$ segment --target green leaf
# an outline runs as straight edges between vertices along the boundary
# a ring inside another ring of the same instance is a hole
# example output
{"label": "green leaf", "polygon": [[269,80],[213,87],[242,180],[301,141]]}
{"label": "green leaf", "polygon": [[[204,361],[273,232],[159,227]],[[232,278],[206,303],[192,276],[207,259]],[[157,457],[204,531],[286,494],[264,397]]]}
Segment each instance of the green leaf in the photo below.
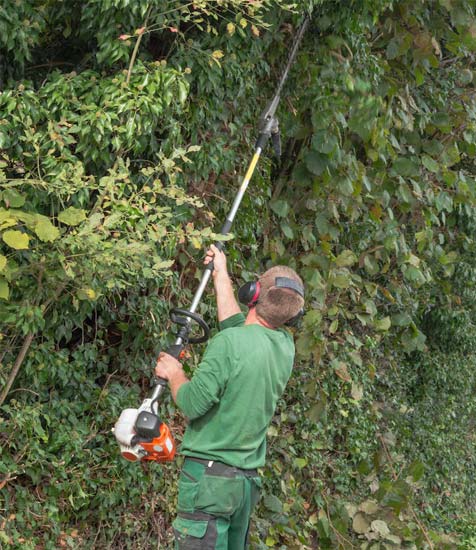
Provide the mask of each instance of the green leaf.
{"label": "green leaf", "polygon": [[363,513],[359,512],[354,516],[352,524],[352,527],[355,532],[359,534],[363,534],[367,533],[370,529],[370,524],[366,517]]}
{"label": "green leaf", "polygon": [[93,289],[89,288],[80,288],[82,289],[78,289],[77,294],[78,299],[80,300],[93,301],[97,298],[97,294],[96,293]]}
{"label": "green leaf", "polygon": [[283,510],[283,505],[279,498],[274,495],[270,494],[272,495],[266,495],[263,500],[264,506],[269,510],[276,513],[281,513]]}
{"label": "green leaf", "polygon": [[323,399],[321,398],[318,402],[313,405],[306,413],[306,416],[311,422],[318,423],[325,410],[326,406],[327,399]]}
{"label": "green leaf", "polygon": [[391,319],[392,324],[395,326],[401,327],[408,326],[412,323],[412,319],[410,315],[407,313],[399,313],[394,315],[393,315]]}
{"label": "green leaf", "polygon": [[175,260],[162,260],[157,262],[156,262],[153,267],[154,270],[162,270],[167,269],[172,266],[175,262]]}
{"label": "green leaf", "polygon": [[271,202],[270,206],[273,211],[279,216],[284,218],[288,215],[289,209],[289,205],[287,201],[283,200],[277,200],[272,202]]}
{"label": "green leaf", "polygon": [[452,126],[450,118],[448,114],[443,112],[441,112],[433,115],[432,121],[434,125],[444,133],[450,133],[452,129]]}
{"label": "green leaf", "polygon": [[276,426],[272,425],[268,428],[267,432],[267,436],[270,437],[277,437],[279,434],[277,429]]}
{"label": "green leaf", "polygon": [[425,470],[425,468],[422,462],[415,460],[408,468],[408,474],[412,477],[413,481],[417,482],[418,481],[423,477]]}
{"label": "green leaf", "polygon": [[402,481],[391,482],[389,481],[383,481],[377,494],[382,505],[390,507],[398,514],[408,503],[408,498],[411,493],[411,489],[409,485]]}
{"label": "green leaf", "polygon": [[50,220],[42,217],[35,226],[34,230],[39,239],[43,242],[51,242],[55,240],[59,237],[60,233],[58,229],[52,224]]}
{"label": "green leaf", "polygon": [[327,159],[326,155],[319,153],[315,151],[310,151],[306,157],[305,162],[306,166],[311,173],[318,176],[323,173],[327,166]]}
{"label": "green leaf", "polygon": [[[327,517],[324,516],[320,518],[319,519],[317,523],[317,527],[319,535],[324,540],[328,538],[330,533],[330,528],[329,521]],[[325,548],[330,548],[327,546],[325,546]]]}
{"label": "green leaf", "polygon": [[304,468],[308,463],[308,459],[306,458],[296,458],[294,461],[295,465],[300,469]]}
{"label": "green leaf", "polygon": [[436,161],[431,157],[427,155],[423,155],[422,158],[422,162],[426,169],[436,174],[439,170],[439,165],[437,161]]}
{"label": "green leaf", "polygon": [[387,523],[381,520],[373,520],[371,524],[371,528],[372,530],[380,535],[380,537],[384,538],[391,533],[388,527]]}
{"label": "green leaf", "polygon": [[79,225],[82,221],[86,219],[85,210],[72,207],[69,208],[60,213],[58,217],[58,220],[63,223],[70,226],[75,226]]}
{"label": "green leaf", "polygon": [[285,222],[281,224],[281,229],[284,235],[289,239],[293,239],[294,237],[294,233],[291,227]]}
{"label": "green leaf", "polygon": [[359,384],[352,382],[351,394],[352,398],[356,401],[360,401],[362,399],[363,395],[363,386]]}
{"label": "green leaf", "polygon": [[357,259],[354,253],[350,250],[345,250],[336,258],[335,262],[338,267],[349,267],[355,264],[357,260]]}
{"label": "green leaf", "polygon": [[419,173],[419,168],[418,163],[414,160],[409,158],[399,157],[393,164],[393,170],[399,175],[406,177],[417,176]]}
{"label": "green leaf", "polygon": [[350,196],[353,194],[354,190],[353,184],[351,179],[348,177],[341,177],[343,178],[338,178],[336,181],[336,187],[342,194],[346,196]]}
{"label": "green leaf", "polygon": [[391,321],[390,317],[386,317],[382,319],[374,321],[374,326],[376,330],[383,331],[388,331],[391,325]]}
{"label": "green leaf", "polygon": [[4,242],[9,246],[17,250],[23,250],[29,248],[29,237],[28,235],[17,230],[10,230],[4,232],[2,236]]}
{"label": "green leaf", "polygon": [[325,154],[329,154],[333,152],[338,146],[338,141],[337,137],[331,134],[327,131],[320,131],[316,132],[312,140],[312,144],[315,149],[319,152]]}
{"label": "green leaf", "polygon": [[6,280],[2,278],[1,280],[0,278],[0,298],[3,299],[8,300],[9,296],[9,286]]}
{"label": "green leaf", "polygon": [[341,268],[343,269],[332,271],[329,276],[329,282],[335,287],[343,289],[348,288],[351,284],[351,280],[349,271],[345,268]]}
{"label": "green leaf", "polygon": [[410,265],[405,271],[404,274],[405,279],[418,285],[423,285],[426,281],[425,277],[421,270],[415,267]]}
{"label": "green leaf", "polygon": [[2,194],[3,199],[7,207],[18,208],[24,205],[25,201],[25,197],[18,192],[14,189],[6,189]]}
{"label": "green leaf", "polygon": [[375,514],[378,512],[379,508],[378,504],[376,501],[372,500],[367,500],[362,503],[358,506],[358,510],[370,515]]}
{"label": "green leaf", "polygon": [[3,255],[0,254],[0,271],[3,271],[6,266],[7,262],[7,258]]}
{"label": "green leaf", "polygon": [[367,460],[363,460],[358,463],[357,468],[358,473],[362,475],[369,475],[373,468],[371,463]]}

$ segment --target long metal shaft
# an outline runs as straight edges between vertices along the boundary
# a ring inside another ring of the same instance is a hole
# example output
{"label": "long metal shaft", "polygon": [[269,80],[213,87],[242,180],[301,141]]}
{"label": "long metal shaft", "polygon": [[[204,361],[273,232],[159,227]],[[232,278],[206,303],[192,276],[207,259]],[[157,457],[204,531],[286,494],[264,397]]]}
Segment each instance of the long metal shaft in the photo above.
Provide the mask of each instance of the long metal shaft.
{"label": "long metal shaft", "polygon": [[[275,95],[261,116],[260,123],[260,133],[255,147],[255,151],[229,213],[220,232],[224,236],[229,234],[234,220],[242,201],[261,155],[272,135],[278,132],[278,123],[275,114],[280,101],[281,93],[300,46],[303,37],[310,21],[310,16],[306,15],[297,33],[286,64],[279,80]],[[207,286],[213,270],[213,265],[209,264],[205,269],[198,287],[194,295],[189,311],[195,313]],[[186,338],[190,331],[191,319],[187,317],[186,324],[179,333],[174,343],[175,349],[180,349],[187,343]],[[159,383],[154,387],[151,399],[156,408],[159,397],[165,388],[165,384]],[[223,245],[219,242],[215,245],[221,249]]]}
{"label": "long metal shaft", "polygon": [[[249,165],[248,169],[236,196],[235,197],[232,207],[221,230],[220,234],[224,236],[229,233],[232,225],[256,167],[262,152],[262,148],[257,146],[253,157]],[[209,280],[213,269],[205,269],[198,288],[193,298],[189,311],[193,313],[195,312],[200,302]],[[178,337],[174,345],[178,345],[182,344],[182,338]],[[217,243],[221,249],[221,243]]]}

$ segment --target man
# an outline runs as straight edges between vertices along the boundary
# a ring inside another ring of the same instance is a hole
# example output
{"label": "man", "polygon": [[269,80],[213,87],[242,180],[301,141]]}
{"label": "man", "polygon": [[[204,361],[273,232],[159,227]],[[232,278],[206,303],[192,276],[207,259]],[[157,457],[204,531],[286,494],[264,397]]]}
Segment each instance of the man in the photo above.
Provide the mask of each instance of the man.
{"label": "man", "polygon": [[259,498],[260,479],[256,469],[265,465],[266,433],[278,400],[283,392],[292,370],[295,350],[292,336],[280,326],[301,316],[304,303],[304,291],[302,281],[292,269],[284,266],[276,266],[264,273],[256,283],[249,283],[240,289],[239,296],[245,298],[249,311],[245,319],[235,298],[231,281],[227,271],[225,254],[213,245],[206,255],[205,263],[214,262],[213,278],[216,295],[220,332],[210,341],[202,361],[189,382],[179,361],[164,352],[160,354],[155,371],[157,376],[168,379],[174,401],[190,421],[182,441],[181,452],[186,457],[179,481],[178,516],[173,523],[177,550],[241,550],[246,549],[250,515]]}

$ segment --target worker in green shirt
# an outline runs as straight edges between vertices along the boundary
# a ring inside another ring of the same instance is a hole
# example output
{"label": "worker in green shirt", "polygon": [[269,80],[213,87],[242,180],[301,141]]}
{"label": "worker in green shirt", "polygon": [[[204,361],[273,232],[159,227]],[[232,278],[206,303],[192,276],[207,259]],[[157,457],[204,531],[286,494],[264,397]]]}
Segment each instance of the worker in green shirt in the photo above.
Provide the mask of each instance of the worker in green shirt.
{"label": "worker in green shirt", "polygon": [[304,292],[302,280],[290,267],[275,266],[264,273],[257,281],[248,283],[239,289],[238,297],[250,308],[245,319],[238,305],[227,270],[225,254],[213,245],[207,254],[205,263],[214,262],[213,278],[216,295],[220,331],[210,342],[199,366],[190,381],[186,376],[179,361],[164,352],[160,354],[155,371],[156,375],[168,380],[173,399],[189,420],[180,451],[186,457],[179,481],[178,514],[173,524],[177,550],[243,550],[247,545],[250,515],[259,498],[260,479],[256,469],[265,465],[266,433],[278,401],[283,392],[292,370],[295,351],[293,340],[289,332],[282,328],[284,324],[295,324],[303,314]]}

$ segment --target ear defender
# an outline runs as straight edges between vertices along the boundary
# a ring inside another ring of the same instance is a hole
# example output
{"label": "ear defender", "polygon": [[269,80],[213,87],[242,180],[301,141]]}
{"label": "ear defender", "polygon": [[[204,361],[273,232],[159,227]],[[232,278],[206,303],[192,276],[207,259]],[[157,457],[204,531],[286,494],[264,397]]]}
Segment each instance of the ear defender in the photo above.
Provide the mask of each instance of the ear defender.
{"label": "ear defender", "polygon": [[303,316],[304,316],[305,312],[304,308],[301,308],[297,315],[296,315],[287,321],[286,321],[285,325],[291,327],[295,328],[295,327],[299,326],[300,323]]}
{"label": "ear defender", "polygon": [[259,281],[253,281],[243,284],[238,291],[238,298],[240,302],[250,308],[255,306],[258,301],[260,293],[261,286]]}

